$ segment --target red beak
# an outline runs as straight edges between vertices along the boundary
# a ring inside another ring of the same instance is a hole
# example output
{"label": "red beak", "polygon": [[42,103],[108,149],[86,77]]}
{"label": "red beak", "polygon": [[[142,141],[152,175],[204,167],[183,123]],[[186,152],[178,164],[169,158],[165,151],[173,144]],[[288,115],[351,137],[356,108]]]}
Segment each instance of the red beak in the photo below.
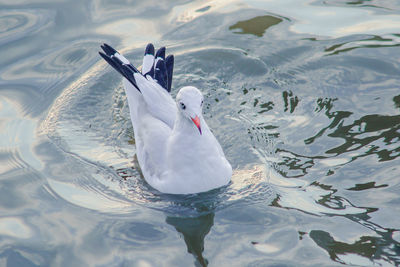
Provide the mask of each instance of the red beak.
{"label": "red beak", "polygon": [[191,118],[193,122],[197,127],[201,135],[202,133],[200,124],[200,120],[198,116],[194,117],[196,118]]}

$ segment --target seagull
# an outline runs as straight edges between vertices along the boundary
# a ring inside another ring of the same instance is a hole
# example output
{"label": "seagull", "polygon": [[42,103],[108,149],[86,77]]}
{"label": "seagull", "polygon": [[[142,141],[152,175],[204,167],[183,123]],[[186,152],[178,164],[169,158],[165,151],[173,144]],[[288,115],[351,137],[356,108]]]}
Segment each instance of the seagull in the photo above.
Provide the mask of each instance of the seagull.
{"label": "seagull", "polygon": [[208,126],[202,114],[203,96],[198,88],[191,86],[186,86],[180,89],[174,101],[170,93],[171,89],[174,60],[173,54],[165,57],[166,48],[162,47],[156,51],[151,43],[146,46],[141,72],[122,55],[109,45],[103,43],[101,47],[104,52],[99,52],[100,56],[124,77],[123,83],[128,102],[135,140],[137,157],[144,178],[149,185],[162,193],[175,194],[193,194],[207,191],[227,185],[230,181],[232,174],[232,167],[226,158],[220,145]]}

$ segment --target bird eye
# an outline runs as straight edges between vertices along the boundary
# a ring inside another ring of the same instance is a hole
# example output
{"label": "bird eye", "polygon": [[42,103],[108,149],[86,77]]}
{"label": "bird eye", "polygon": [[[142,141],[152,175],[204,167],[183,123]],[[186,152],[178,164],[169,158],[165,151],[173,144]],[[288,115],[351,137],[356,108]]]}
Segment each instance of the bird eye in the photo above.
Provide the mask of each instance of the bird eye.
{"label": "bird eye", "polygon": [[186,107],[184,103],[180,102],[180,105],[183,110],[187,108]]}
{"label": "bird eye", "polygon": [[203,101],[202,99],[200,106],[204,105],[203,104]]}

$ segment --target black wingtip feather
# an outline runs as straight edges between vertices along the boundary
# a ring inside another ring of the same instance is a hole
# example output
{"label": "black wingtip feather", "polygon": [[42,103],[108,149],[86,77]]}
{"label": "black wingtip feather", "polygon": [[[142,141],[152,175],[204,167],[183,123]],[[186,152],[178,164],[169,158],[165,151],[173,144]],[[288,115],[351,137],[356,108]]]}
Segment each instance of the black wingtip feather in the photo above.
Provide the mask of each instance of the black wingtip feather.
{"label": "black wingtip feather", "polygon": [[162,47],[158,49],[156,54],[155,58],[160,58],[165,59],[165,54],[166,48],[164,47]]}
{"label": "black wingtip feather", "polygon": [[[152,68],[148,75],[152,76],[161,86],[169,92],[171,91],[173,71],[174,61],[174,55],[169,55],[166,59],[165,56],[166,47],[162,47],[156,51],[155,58],[158,58],[155,68]],[[134,77],[134,73],[141,73],[131,64],[125,64],[114,54],[119,53],[109,45],[105,43],[100,46],[105,53],[99,52],[100,56],[108,63],[117,71],[122,75],[140,92],[140,90],[137,85]],[[154,55],[155,51],[153,44],[149,43],[146,47],[145,51],[145,55],[149,54]]]}
{"label": "black wingtip feather", "polygon": [[174,60],[174,56],[172,55],[167,56],[167,57],[165,61],[167,74],[168,83],[167,88],[169,92],[171,91],[172,81],[173,74]]}
{"label": "black wingtip feather", "polygon": [[130,69],[135,73],[141,73],[136,67],[131,64],[125,64],[125,66],[126,66]]}
{"label": "black wingtip feather", "polygon": [[132,72],[130,68],[129,69],[126,65],[122,65],[121,68],[122,72],[124,73],[124,77],[129,81],[130,81],[132,85],[134,85],[135,88],[140,92],[141,92],[136,83],[136,81],[134,77],[134,73]]}
{"label": "black wingtip feather", "polygon": [[154,67],[152,67],[149,72],[146,73],[146,77],[148,75],[152,77],[153,79],[154,77]]}
{"label": "black wingtip feather", "polygon": [[162,87],[169,92],[170,92],[168,89],[168,79],[166,65],[164,60],[161,59],[157,61],[157,62],[155,70],[155,79],[156,79],[158,84]]}
{"label": "black wingtip feather", "polygon": [[123,65],[121,61],[118,58],[114,57],[111,58],[111,57],[101,52],[99,52],[99,54],[104,60],[123,76],[140,92],[140,90],[137,85],[133,75],[134,73],[132,70],[125,65]]}
{"label": "black wingtip feather", "polygon": [[144,55],[149,55],[147,54],[153,55],[155,54],[155,50],[153,45],[154,44],[150,43],[146,46],[145,53]]}
{"label": "black wingtip feather", "polygon": [[119,67],[117,65],[111,58],[111,57],[108,56],[101,52],[99,52],[99,55],[108,63],[116,70],[121,74],[124,75],[121,71]]}
{"label": "black wingtip feather", "polygon": [[114,55],[115,53],[119,53],[116,50],[109,45],[105,43],[104,43],[101,47],[105,53],[109,56]]}

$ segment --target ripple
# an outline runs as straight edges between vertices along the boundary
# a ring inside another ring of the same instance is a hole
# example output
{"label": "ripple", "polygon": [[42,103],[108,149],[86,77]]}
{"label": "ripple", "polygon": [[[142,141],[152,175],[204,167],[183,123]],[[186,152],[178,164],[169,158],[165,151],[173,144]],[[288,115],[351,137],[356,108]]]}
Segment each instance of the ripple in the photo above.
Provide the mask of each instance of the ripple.
{"label": "ripple", "polygon": [[375,235],[365,235],[356,240],[352,244],[337,240],[328,232],[321,230],[312,230],[309,234],[310,238],[330,255],[331,259],[342,264],[362,266],[379,265],[383,265],[391,264],[396,265],[399,261],[399,256],[395,252],[398,243],[386,235],[378,232],[379,238]]}
{"label": "ripple", "polygon": [[309,34],[315,36],[322,36],[337,37],[355,34],[386,34],[397,33],[400,25],[400,19],[398,15],[397,7],[394,9],[368,8],[353,8],[352,5],[339,6],[335,3],[330,4],[330,1],[323,1],[323,6],[319,2],[314,4],[313,1],[299,2],[289,0],[281,1],[277,5],[275,2],[263,1],[257,1],[245,1],[252,7],[263,9],[269,12],[290,18],[294,23],[290,26],[290,30],[299,34]]}
{"label": "ripple", "polygon": [[[80,162],[83,170],[79,170],[82,177],[75,181],[66,183],[66,178],[61,175],[49,170],[49,187],[63,199],[80,206],[105,212],[125,212],[132,203],[142,205],[174,215],[196,215],[224,208],[235,203],[253,203],[258,201],[269,202],[274,195],[272,188],[267,184],[260,168],[249,167],[236,170],[230,186],[205,193],[186,196],[180,196],[161,194],[148,186],[140,174],[140,170],[136,164],[132,164],[131,158],[135,150],[132,130],[130,125],[129,112],[120,78],[113,74],[112,69],[104,73],[104,64],[91,69],[65,91],[55,102],[49,112],[49,116],[41,124],[41,133],[46,134],[58,148],[74,156],[72,160]],[[213,55],[217,53],[212,50],[208,50]],[[228,50],[224,57],[231,55]],[[199,56],[199,54],[192,54],[189,56]]]}
{"label": "ripple", "polygon": [[150,208],[163,211],[173,216],[196,216],[212,212],[223,209],[235,204],[249,205],[260,202],[268,204],[275,196],[275,192],[266,181],[266,177],[265,172],[261,166],[254,166],[253,168],[234,170],[231,183],[224,187],[207,192],[190,195],[175,195],[163,194],[149,187],[144,181],[143,177],[125,177],[126,183],[124,187],[129,198]]}
{"label": "ripple", "polygon": [[13,81],[30,80],[30,83],[37,84],[43,84],[44,79],[46,82],[46,86],[44,90],[51,88],[56,83],[60,83],[73,73],[86,70],[87,66],[92,63],[90,59],[94,57],[92,53],[98,46],[99,42],[96,40],[92,40],[80,40],[66,44],[50,51],[40,51],[23,62],[17,62],[11,65],[1,74],[1,78],[5,81]]}
{"label": "ripple", "polygon": [[21,15],[15,14],[13,15],[8,15],[2,16],[2,17],[0,21],[0,34],[4,34],[4,33],[8,32],[12,33],[13,30],[20,27],[25,24],[27,24],[27,18]]}
{"label": "ripple", "polygon": [[24,223],[20,218],[14,217],[2,217],[4,218],[0,218],[0,235],[10,236],[11,237],[25,239],[32,237],[33,233],[29,226]]}
{"label": "ripple", "polygon": [[17,150],[13,149],[6,149],[2,148],[0,151],[0,163],[1,161],[0,173],[3,175],[1,176],[6,175],[11,173],[16,170],[23,169],[28,167],[28,165],[21,157]]}
{"label": "ripple", "polygon": [[[77,205],[106,212],[127,212],[129,206],[134,204],[162,211],[173,216],[196,216],[226,208],[232,205],[251,205],[257,203],[271,204],[279,191],[280,199],[275,201],[275,205],[295,209],[314,214],[343,214],[364,213],[365,209],[354,207],[346,199],[341,199],[338,208],[317,203],[332,193],[300,180],[294,184],[275,172],[269,161],[274,159],[274,145],[260,143],[269,135],[264,136],[262,132],[270,128],[255,128],[250,132],[257,142],[252,144],[258,149],[252,151],[263,164],[254,163],[240,166],[235,171],[230,185],[213,191],[194,195],[181,196],[162,194],[152,188],[144,181],[137,163],[129,158],[135,153],[133,134],[130,124],[129,113],[120,79],[110,70],[101,75],[104,71],[104,64],[91,69],[71,86],[57,99],[41,127],[54,143],[64,151],[72,154],[74,159],[82,162],[81,177],[76,181],[66,185],[63,177],[59,182],[49,181],[49,186],[61,197]],[[193,57],[202,62],[207,62],[218,54],[222,60],[233,61],[231,60],[243,61],[247,57],[240,52],[213,48],[212,49],[190,50],[177,55],[187,58]],[[299,101],[291,91],[282,95],[286,102],[286,110],[293,114]],[[292,115],[287,118],[287,127],[296,128],[309,122],[309,118]],[[243,124],[254,125],[254,121],[243,116],[238,119]],[[345,163],[336,158],[325,162],[330,166]],[[214,117],[209,121],[212,128],[212,121],[218,118],[218,111],[208,110]],[[264,67],[257,60],[249,59],[249,65]],[[213,97],[214,91],[206,91],[207,97]],[[199,71],[205,69],[212,72],[210,68],[200,67]],[[251,147],[251,140],[247,140],[247,145]],[[217,134],[224,129],[217,128]],[[181,78],[177,75],[178,85]],[[219,96],[221,102],[226,100]],[[187,66],[180,66],[183,70]],[[52,172],[51,177],[56,176]],[[225,98],[230,96],[225,94]],[[108,133],[105,129],[110,129]]]}
{"label": "ripple", "polygon": [[6,98],[0,99],[0,119],[1,123],[0,134],[0,152],[2,155],[1,159],[2,163],[0,166],[0,170],[5,173],[15,170],[24,169],[31,167],[38,169],[41,169],[41,164],[32,150],[32,144],[34,141],[34,134],[36,125],[34,121],[30,119],[21,117],[21,111],[19,106],[14,102],[10,101]]}
{"label": "ripple", "polygon": [[[335,57],[325,57],[322,51],[315,57],[309,57],[317,51],[321,51],[327,41],[314,49],[307,46],[298,46],[278,52],[274,71],[271,75],[286,80],[284,85],[299,85],[304,91],[287,88],[280,84],[278,91],[261,82],[254,86],[245,86],[241,80],[258,80],[268,73],[265,61],[240,49],[231,49],[216,47],[177,46],[173,47],[177,60],[182,63],[178,65],[174,82],[175,88],[190,82],[204,89],[207,118],[216,135],[223,140],[222,145],[236,169],[230,185],[208,192],[194,195],[180,196],[162,194],[153,189],[145,182],[135,161],[131,158],[135,153],[134,140],[129,118],[129,113],[120,77],[103,64],[92,68],[65,90],[55,102],[42,128],[49,137],[63,152],[72,155],[70,163],[76,167],[77,161],[82,162],[82,170],[76,171],[75,180],[68,182],[72,194],[66,194],[50,181],[49,186],[64,199],[79,206],[98,210],[102,212],[113,212],[111,208],[101,208],[116,205],[114,212],[121,213],[131,212],[138,206],[157,210],[172,216],[196,216],[226,209],[231,206],[247,206],[259,203],[276,207],[296,210],[313,215],[354,216],[371,212],[373,208],[358,207],[348,199],[336,193],[337,189],[332,185],[313,182],[328,176],[335,170],[352,162],[354,154],[326,156],[326,150],[309,148],[314,144],[310,137],[316,130],[315,141],[336,128],[341,120],[352,114],[344,112],[332,112],[339,99],[335,97],[311,97],[306,95],[310,92],[309,84],[302,85],[305,79],[299,78],[300,72],[318,73],[322,69],[328,73],[330,64],[340,69],[330,74],[334,79],[342,80],[337,76],[354,70],[354,61],[339,68]],[[328,174],[311,178],[301,178],[308,174],[312,167]],[[278,150],[267,142],[271,139],[284,141],[289,144]],[[329,138],[324,138],[324,147],[341,145]],[[65,183],[65,175],[51,173],[50,177]],[[127,57],[136,59],[143,51],[134,50]],[[290,71],[289,79],[279,75]],[[126,207],[118,208],[119,202],[126,203]],[[101,204],[97,207],[93,205],[96,201]],[[223,114],[229,114],[229,122]],[[185,76],[178,73],[192,73]],[[242,151],[248,151],[244,157]],[[112,204],[106,204],[111,199]]]}
{"label": "ripple", "polygon": [[0,44],[7,43],[17,40],[36,33],[42,30],[52,23],[54,19],[55,15],[55,11],[47,10],[44,9],[26,10],[21,9],[15,10],[6,9],[8,10],[0,10]]}
{"label": "ripple", "polygon": [[[267,67],[265,63],[259,59],[248,55],[246,51],[239,49],[232,49],[212,47],[204,47],[199,49],[195,48],[190,49],[186,48],[184,54],[178,53],[177,61],[182,57],[186,60],[180,60],[181,63],[177,71],[177,79],[181,79],[180,73],[190,73],[192,76],[207,77],[211,76],[216,77],[222,81],[232,79],[240,79],[242,75],[249,77],[262,75],[267,72]],[[193,64],[194,59],[199,63]],[[178,71],[180,69],[185,70],[185,72]]]}
{"label": "ripple", "polygon": [[[101,193],[95,187],[94,181],[91,181],[89,185],[85,188],[79,185],[71,183],[67,183],[54,180],[48,179],[48,184],[50,187],[52,192],[55,192],[57,195],[71,203],[84,208],[95,210],[107,213],[114,213],[121,214],[127,212],[127,210],[131,210],[132,203],[127,202],[117,198],[111,196],[106,193]],[[103,188],[107,190],[106,186]]]}
{"label": "ripple", "polygon": [[115,240],[122,243],[127,244],[130,246],[145,246],[152,242],[156,241],[160,242],[168,236],[161,229],[156,229],[159,228],[149,223],[137,222],[131,222],[123,221],[121,222],[117,222],[110,226],[108,226],[110,229],[101,232],[107,232],[110,237]]}
{"label": "ripple", "polygon": [[[400,46],[400,38],[399,34],[385,34],[387,35],[362,36],[356,35],[358,36],[353,36],[345,38],[346,40],[337,39],[338,43],[326,48],[325,51],[328,55],[336,55],[340,53],[347,52],[355,49],[364,48],[368,48],[391,47],[395,47]],[[348,40],[351,38],[352,40]]]}
{"label": "ripple", "polygon": [[[391,10],[391,3],[389,2],[377,3],[379,2],[372,2],[368,0],[347,0],[349,1],[327,0],[329,1],[324,1],[323,4],[329,6],[349,6],[353,7],[354,6],[359,7],[363,7],[374,8]],[[397,5],[393,5],[393,7],[395,6]]]}
{"label": "ripple", "polygon": [[[38,116],[43,109],[43,106],[45,101],[42,96],[39,92],[39,88],[33,85],[23,84],[11,84],[5,83],[2,84],[1,93],[8,98],[16,101],[12,103],[17,106],[16,107],[19,113],[24,116],[33,117]],[[40,105],[37,104],[40,103]]]}
{"label": "ripple", "polygon": [[33,117],[40,115],[49,108],[60,93],[64,86],[73,82],[77,74],[84,73],[92,63],[93,59],[96,55],[91,52],[98,47],[98,42],[94,40],[87,40],[83,39],[68,43],[49,51],[39,51],[22,62],[16,62],[8,66],[0,75],[3,92],[19,98],[26,114]]}
{"label": "ripple", "polygon": [[[168,1],[163,1],[162,3],[154,1],[150,3],[148,2],[139,2],[135,3],[134,8],[128,8],[126,7],[132,4],[128,1],[124,1],[118,2],[107,0],[94,0],[91,5],[90,14],[94,21],[99,22],[109,21],[111,19],[127,17],[133,18],[143,18],[147,20],[150,17],[160,17],[165,15],[169,13],[176,6],[186,3],[186,1],[180,0],[173,3],[173,4]],[[149,20],[146,25],[149,26]]]}

